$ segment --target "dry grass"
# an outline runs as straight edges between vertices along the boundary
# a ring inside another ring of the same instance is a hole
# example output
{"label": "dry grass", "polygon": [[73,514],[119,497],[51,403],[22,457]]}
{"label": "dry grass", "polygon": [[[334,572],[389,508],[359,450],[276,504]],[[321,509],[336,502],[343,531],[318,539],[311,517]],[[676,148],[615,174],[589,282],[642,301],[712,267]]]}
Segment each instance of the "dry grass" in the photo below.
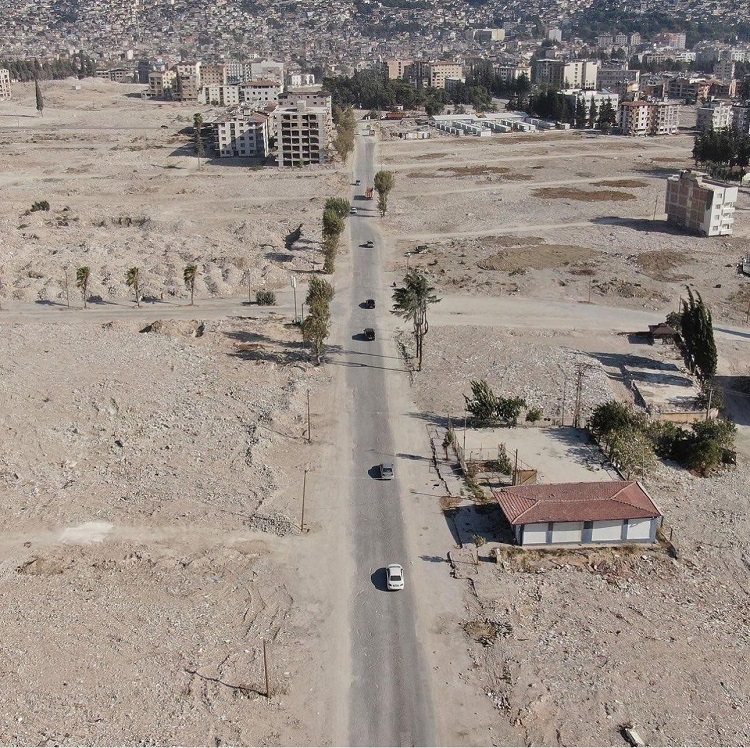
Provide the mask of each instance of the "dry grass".
{"label": "dry grass", "polygon": [[535,189],[533,193],[536,197],[552,199],[567,199],[585,202],[600,202],[611,201],[611,202],[635,200],[636,196],[629,193],[612,190],[604,190],[588,191],[577,188],[561,187],[549,187]]}
{"label": "dry grass", "polygon": [[594,186],[627,188],[640,188],[648,186],[648,185],[645,181],[636,179],[621,179],[617,180],[603,180],[591,183]]}
{"label": "dry grass", "polygon": [[645,252],[637,256],[636,263],[642,271],[648,275],[667,272],[683,264],[685,260],[684,253],[675,251],[664,250],[658,251]]}
{"label": "dry grass", "polygon": [[500,248],[526,246],[533,246],[543,244],[545,240],[543,238],[530,236],[530,237],[507,235],[492,237],[483,237],[481,241],[483,245],[495,248]]}
{"label": "dry grass", "polygon": [[441,167],[437,170],[440,172],[445,172],[452,176],[460,177],[465,176],[479,176],[495,174],[506,174],[511,170],[506,167],[500,167],[480,165],[466,165],[468,166]]}
{"label": "dry grass", "polygon": [[566,245],[542,245],[533,247],[523,247],[515,249],[500,251],[477,263],[481,269],[508,272],[512,272],[527,269],[535,269],[539,270],[559,268],[574,263],[590,260],[598,254],[596,250],[588,248]]}

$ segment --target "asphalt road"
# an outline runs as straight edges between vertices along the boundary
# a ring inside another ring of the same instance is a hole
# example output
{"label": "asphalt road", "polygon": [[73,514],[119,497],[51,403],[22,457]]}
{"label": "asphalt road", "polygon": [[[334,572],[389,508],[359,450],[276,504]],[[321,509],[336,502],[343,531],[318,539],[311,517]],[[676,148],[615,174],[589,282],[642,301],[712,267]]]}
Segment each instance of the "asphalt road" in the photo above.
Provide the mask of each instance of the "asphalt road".
{"label": "asphalt road", "polygon": [[[353,745],[426,745],[435,743],[433,708],[430,699],[429,676],[415,627],[416,614],[414,588],[408,575],[408,559],[400,497],[406,488],[401,485],[390,418],[388,392],[394,387],[408,387],[408,380],[389,330],[393,328],[393,318],[389,315],[391,293],[382,276],[382,241],[377,229],[379,219],[375,202],[355,198],[352,202],[359,208],[359,215],[349,218],[352,243],[352,282],[342,282],[336,308],[346,322],[339,327],[339,339],[330,341],[337,347],[328,359],[345,368],[350,450],[336,469],[348,477],[348,492],[351,503],[349,532],[354,580],[350,586],[349,617],[351,674],[348,696],[348,744]],[[371,186],[374,172],[374,144],[370,137],[359,137],[353,177],[361,180],[361,186],[353,188],[353,195],[362,195],[366,186]],[[390,563],[401,563],[406,569],[404,591],[387,592],[384,567]],[[376,476],[379,462],[394,462],[397,477],[391,481],[380,481]],[[376,340],[367,342],[362,334],[364,327],[376,328]],[[376,298],[376,310],[369,310],[360,306],[366,298]],[[375,242],[374,250],[358,246],[371,239]]]}

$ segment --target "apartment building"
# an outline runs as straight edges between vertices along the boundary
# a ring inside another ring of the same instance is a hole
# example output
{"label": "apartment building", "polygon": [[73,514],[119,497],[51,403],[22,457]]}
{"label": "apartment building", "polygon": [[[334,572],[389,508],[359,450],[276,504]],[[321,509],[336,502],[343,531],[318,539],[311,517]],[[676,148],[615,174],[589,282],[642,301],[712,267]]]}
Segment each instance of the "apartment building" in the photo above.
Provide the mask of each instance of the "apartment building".
{"label": "apartment building", "polygon": [[212,86],[224,86],[228,84],[227,67],[224,63],[204,64],[200,66],[200,79],[201,87]]}
{"label": "apartment building", "polygon": [[267,106],[269,104],[276,104],[280,95],[283,90],[283,84],[279,81],[275,80],[251,80],[238,85],[240,102],[251,103],[259,107]]}
{"label": "apartment building", "polygon": [[0,100],[6,100],[11,98],[11,88],[10,73],[8,69],[0,69]]}
{"label": "apartment building", "polygon": [[447,79],[464,81],[463,70],[463,65],[451,62],[436,62],[427,64],[427,85],[439,89],[445,89]]}
{"label": "apartment building", "polygon": [[732,118],[733,108],[723,102],[718,102],[712,101],[702,106],[697,109],[697,116],[696,127],[702,133],[712,130],[728,129],[732,124]]}
{"label": "apartment building", "polygon": [[667,47],[671,49],[679,49],[684,50],[686,46],[686,33],[676,33],[664,32],[656,35],[654,41],[659,46]]}
{"label": "apartment building", "polygon": [[172,70],[166,70],[164,71],[153,71],[149,73],[149,87],[148,96],[152,98],[171,98],[176,87],[177,75],[176,71]]}
{"label": "apartment building", "polygon": [[201,71],[201,61],[180,61],[173,68],[177,74],[178,77],[183,77],[192,76],[200,79]]}
{"label": "apartment building", "polygon": [[504,28],[483,28],[481,29],[468,30],[467,34],[471,31],[471,37],[466,37],[483,45],[484,44],[494,42],[501,42],[505,40],[506,34]]}
{"label": "apartment building", "polygon": [[600,68],[597,73],[597,89],[604,91],[611,91],[623,95],[629,90],[637,88],[640,78],[640,70]]}
{"label": "apartment building", "polygon": [[383,64],[387,73],[388,80],[402,79],[406,77],[408,70],[413,63],[413,59],[392,59],[390,60],[386,60]]}
{"label": "apartment building", "polygon": [[737,103],[732,106],[732,126],[739,132],[743,134],[750,134],[750,101],[742,103]]}
{"label": "apartment building", "polygon": [[531,77],[531,67],[522,65],[500,65],[494,67],[494,71],[503,82],[508,83],[516,80],[524,74],[530,81]]}
{"label": "apartment building", "polygon": [[294,106],[276,109],[272,114],[274,125],[277,164],[282,167],[298,167],[327,162],[328,158],[329,135],[331,127],[330,112],[324,107],[308,107],[303,101]]}
{"label": "apartment building", "polygon": [[180,101],[198,101],[201,87],[200,77],[192,74],[182,75],[178,74],[173,94],[174,98]]}
{"label": "apartment building", "polygon": [[733,79],[735,75],[736,62],[732,60],[720,60],[715,61],[713,72],[715,77],[722,81],[728,81]]}
{"label": "apartment building", "polygon": [[570,102],[574,108],[579,100],[583,100],[587,114],[590,110],[593,101],[598,112],[601,108],[606,102],[610,102],[614,111],[617,111],[619,100],[618,94],[608,91],[594,91],[578,89],[565,89],[561,92]]}
{"label": "apartment building", "polygon": [[602,34],[597,36],[597,46],[601,48],[607,48],[613,46],[614,42],[614,38],[612,34]]}
{"label": "apartment building", "polygon": [[678,122],[678,106],[665,102],[633,101],[631,102],[621,102],[619,109],[619,119],[621,134],[629,136],[649,136],[673,134],[677,132]]}
{"label": "apartment building", "polygon": [[316,90],[303,90],[291,88],[278,96],[278,100],[279,106],[284,107],[293,106],[299,103],[304,102],[308,108],[325,107],[330,114],[332,111],[332,98],[330,93],[319,88]]}
{"label": "apartment building", "polygon": [[284,63],[271,60],[254,61],[249,63],[249,72],[247,64],[245,67],[245,73],[246,79],[257,80],[272,80],[282,84],[284,80]]}
{"label": "apartment building", "polygon": [[614,38],[614,45],[617,47],[624,47],[628,45],[628,35],[623,33],[617,33]]}
{"label": "apartment building", "polygon": [[680,77],[669,78],[668,86],[665,87],[668,97],[674,99],[698,101],[696,100],[708,98],[710,90],[711,84],[709,80],[705,78],[693,77]]}
{"label": "apartment building", "polygon": [[266,158],[269,151],[268,120],[266,116],[258,114],[243,114],[236,112],[229,114],[213,123],[215,147],[220,157],[259,158]]}
{"label": "apartment building", "polygon": [[682,170],[679,175],[670,176],[667,181],[667,187],[665,208],[669,223],[688,230],[697,232],[705,236],[727,236],[732,234],[735,206],[738,195],[738,187],[716,180],[710,179],[704,175],[687,170]]}
{"label": "apartment building", "polygon": [[285,83],[287,87],[298,87],[315,85],[315,76],[310,73],[290,73],[285,76]]}
{"label": "apartment building", "polygon": [[238,85],[203,85],[198,100],[201,104],[226,107],[237,106],[240,102],[240,89]]}
{"label": "apartment building", "polygon": [[579,89],[596,90],[599,66],[599,62],[594,60],[578,60],[568,61],[547,58],[536,61],[533,70],[533,82],[548,85],[557,89]]}

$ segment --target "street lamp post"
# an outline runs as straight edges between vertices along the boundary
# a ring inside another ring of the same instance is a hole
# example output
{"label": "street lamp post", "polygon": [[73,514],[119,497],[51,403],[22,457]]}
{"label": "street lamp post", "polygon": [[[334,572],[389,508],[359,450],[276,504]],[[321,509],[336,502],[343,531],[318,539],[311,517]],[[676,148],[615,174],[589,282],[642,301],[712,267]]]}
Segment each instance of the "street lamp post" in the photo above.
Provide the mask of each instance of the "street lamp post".
{"label": "street lamp post", "polygon": [[294,321],[296,324],[298,320],[297,313],[297,303],[296,294],[297,280],[295,276],[290,276],[290,280],[291,286],[293,290],[294,302]]}

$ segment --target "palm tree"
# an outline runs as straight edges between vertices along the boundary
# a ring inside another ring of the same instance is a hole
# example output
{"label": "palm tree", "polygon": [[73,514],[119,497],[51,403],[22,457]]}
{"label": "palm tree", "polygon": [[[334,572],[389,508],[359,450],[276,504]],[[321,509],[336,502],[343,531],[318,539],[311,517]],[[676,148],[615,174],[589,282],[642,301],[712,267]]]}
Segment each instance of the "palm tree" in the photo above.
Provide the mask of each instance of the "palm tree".
{"label": "palm tree", "polygon": [[184,268],[183,276],[185,284],[190,290],[190,306],[194,305],[194,295],[195,283],[198,273],[197,265],[191,264]]}
{"label": "palm tree", "polygon": [[418,371],[421,371],[423,356],[423,341],[429,329],[427,317],[428,306],[441,301],[434,293],[434,288],[429,285],[426,277],[416,270],[411,270],[404,278],[404,286],[395,289],[393,295],[394,308],[391,312],[412,321],[416,345],[418,362]]}
{"label": "palm tree", "polygon": [[139,267],[131,267],[126,274],[126,282],[128,286],[133,289],[137,306],[140,307],[140,282]]}
{"label": "palm tree", "polygon": [[79,289],[81,289],[83,299],[84,309],[87,309],[87,293],[90,276],[90,267],[85,266],[77,269],[76,272],[76,284]]}

